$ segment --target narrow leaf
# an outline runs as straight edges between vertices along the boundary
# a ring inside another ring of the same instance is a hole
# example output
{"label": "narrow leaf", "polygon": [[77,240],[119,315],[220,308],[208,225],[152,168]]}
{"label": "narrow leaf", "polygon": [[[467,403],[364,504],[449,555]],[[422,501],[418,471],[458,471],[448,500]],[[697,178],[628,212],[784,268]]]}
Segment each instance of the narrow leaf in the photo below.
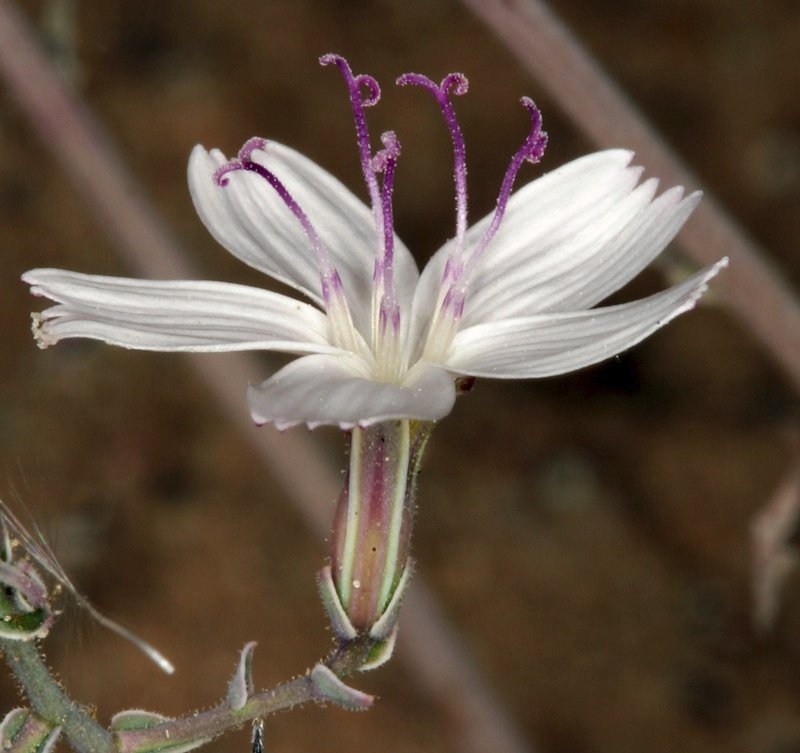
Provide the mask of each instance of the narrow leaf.
{"label": "narrow leaf", "polygon": [[238,710],[244,707],[248,699],[254,693],[254,687],[252,677],[252,662],[254,650],[256,646],[256,642],[250,642],[245,645],[242,651],[236,671],[229,684],[226,698],[229,705],[233,710]]}
{"label": "narrow leaf", "polygon": [[374,697],[347,685],[335,675],[333,671],[319,662],[312,670],[310,674],[310,679],[314,689],[314,696],[317,700],[330,702],[347,710],[360,711],[368,709],[374,701]]}
{"label": "narrow leaf", "polygon": [[13,710],[8,714],[0,725],[0,743],[2,750],[11,753],[50,753],[61,732],[61,727],[52,725],[26,709],[19,708]]}
{"label": "narrow leaf", "polygon": [[148,729],[170,720],[169,718],[158,713],[137,709],[131,709],[119,712],[112,717],[110,727],[111,731],[124,731]]}

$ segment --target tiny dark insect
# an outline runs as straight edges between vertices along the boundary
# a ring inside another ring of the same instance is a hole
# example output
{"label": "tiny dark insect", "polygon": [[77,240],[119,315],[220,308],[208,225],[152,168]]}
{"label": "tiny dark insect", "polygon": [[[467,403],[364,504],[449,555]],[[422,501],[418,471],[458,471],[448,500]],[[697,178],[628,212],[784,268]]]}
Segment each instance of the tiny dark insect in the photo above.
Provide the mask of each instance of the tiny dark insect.
{"label": "tiny dark insect", "polygon": [[252,753],[264,753],[263,738],[263,730],[264,726],[263,719],[258,718],[253,721],[252,730]]}

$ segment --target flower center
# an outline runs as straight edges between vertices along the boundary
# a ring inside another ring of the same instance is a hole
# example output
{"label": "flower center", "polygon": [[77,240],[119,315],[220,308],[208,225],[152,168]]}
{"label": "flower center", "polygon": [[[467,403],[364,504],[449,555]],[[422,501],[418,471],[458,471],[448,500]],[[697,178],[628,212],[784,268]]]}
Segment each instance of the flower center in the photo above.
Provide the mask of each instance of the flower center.
{"label": "flower center", "polygon": [[[342,281],[322,240],[308,217],[283,183],[264,165],[252,159],[252,152],[266,149],[267,141],[255,137],[244,144],[237,157],[219,168],[213,176],[219,186],[228,185],[228,173],[241,170],[257,174],[269,184],[300,224],[318,262],[323,303],[328,316],[333,344],[363,357],[371,370],[370,379],[388,382],[400,382],[409,366],[408,360],[418,343],[401,343],[401,303],[397,293],[394,271],[395,240],[393,210],[394,177],[401,148],[395,132],[389,131],[381,135],[382,149],[372,152],[365,110],[380,101],[380,87],[374,78],[364,74],[354,75],[347,61],[339,55],[329,54],[319,58],[322,65],[335,65],[340,71],[347,87],[354,119],[362,172],[369,193],[375,230],[375,261],[373,270],[370,331],[366,336],[369,346],[355,328]],[[454,167],[456,228],[451,250],[445,264],[431,318],[418,351],[421,361],[444,363],[464,312],[470,280],[486,248],[501,225],[518,171],[524,162],[539,163],[546,147],[547,134],[541,130],[541,115],[532,100],[524,96],[521,101],[531,117],[531,127],[527,137],[512,159],[503,179],[494,212],[485,232],[470,251],[466,249],[468,213],[467,175],[465,142],[450,95],[464,95],[468,89],[468,81],[462,73],[450,73],[438,84],[421,74],[409,73],[397,78],[397,84],[419,86],[432,94],[440,109],[452,140]]]}

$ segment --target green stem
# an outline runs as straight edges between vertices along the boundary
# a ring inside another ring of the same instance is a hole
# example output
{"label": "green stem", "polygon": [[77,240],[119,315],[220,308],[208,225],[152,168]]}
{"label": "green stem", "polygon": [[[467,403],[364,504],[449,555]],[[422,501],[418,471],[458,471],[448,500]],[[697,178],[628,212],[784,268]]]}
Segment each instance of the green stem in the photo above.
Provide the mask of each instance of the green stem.
{"label": "green stem", "polygon": [[[174,746],[201,745],[229,730],[239,727],[245,722],[311,701],[325,702],[333,700],[320,694],[309,673],[252,696],[241,709],[233,709],[225,702],[208,710],[140,729],[125,729],[111,733],[96,723],[86,711],[68,697],[50,673],[33,642],[0,639],[0,649],[13,673],[21,684],[35,713],[54,727],[60,725],[70,745],[79,753],[145,753],[149,751],[166,750]],[[325,663],[340,679],[350,675],[363,665],[375,644],[367,638],[358,638],[337,648]]]}
{"label": "green stem", "polygon": [[115,733],[118,753],[146,753],[195,742],[199,745],[209,741],[228,730],[240,727],[245,722],[305,703],[313,699],[313,687],[308,675],[304,675],[254,696],[240,709],[234,710],[224,703],[203,712],[172,720],[143,729],[121,730]]}
{"label": "green stem", "polygon": [[[242,708],[234,710],[225,702],[208,710],[179,719],[168,721],[145,729],[116,731],[118,753],[146,753],[152,750],[162,750],[194,741],[206,742],[231,729],[237,728],[248,721],[259,718],[312,701],[323,702],[330,700],[319,696],[309,672],[304,675],[270,689],[253,695]],[[367,638],[358,638],[340,646],[324,663],[340,678],[348,676],[358,670],[365,662],[375,644]]]}
{"label": "green stem", "polygon": [[60,685],[50,673],[33,642],[0,639],[0,650],[14,675],[22,686],[35,713],[44,720],[54,726],[61,726],[72,747],[79,753],[114,753],[114,742],[111,734],[96,723],[88,713],[66,695]]}

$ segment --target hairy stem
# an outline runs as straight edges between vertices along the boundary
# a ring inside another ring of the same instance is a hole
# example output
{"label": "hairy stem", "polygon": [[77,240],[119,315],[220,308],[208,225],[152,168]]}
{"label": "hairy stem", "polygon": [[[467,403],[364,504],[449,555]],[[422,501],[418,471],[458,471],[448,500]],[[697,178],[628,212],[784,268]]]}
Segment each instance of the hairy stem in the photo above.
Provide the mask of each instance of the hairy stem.
{"label": "hairy stem", "polygon": [[26,694],[33,709],[37,715],[54,726],[62,726],[63,731],[73,748],[80,753],[112,753],[114,749],[114,742],[111,734],[100,726],[82,707],[67,696],[60,685],[50,673],[33,641],[0,640],[0,649],[7,663]]}
{"label": "hairy stem", "polygon": [[[100,726],[81,705],[70,699],[48,669],[33,641],[0,640],[0,651],[20,684],[35,714],[53,727],[61,726],[70,746],[79,753],[145,753],[183,745],[201,745],[253,719],[270,715],[311,701],[337,703],[336,698],[325,694],[314,680],[313,670],[278,686],[251,696],[241,708],[234,709],[226,701],[204,712],[194,713],[141,729],[126,729],[110,732]],[[375,644],[367,637],[361,637],[339,646],[324,663],[339,679],[348,676],[362,666]]]}
{"label": "hairy stem", "polygon": [[[320,694],[318,686],[313,682],[313,670],[301,676],[268,690],[253,694],[240,709],[234,709],[224,702],[204,712],[195,713],[179,719],[171,720],[145,729],[116,731],[118,753],[144,753],[187,742],[200,741],[206,742],[253,719],[263,717],[313,701],[323,703],[336,700]],[[364,637],[342,644],[324,663],[340,679],[349,676],[362,666],[374,646],[374,642]]]}

